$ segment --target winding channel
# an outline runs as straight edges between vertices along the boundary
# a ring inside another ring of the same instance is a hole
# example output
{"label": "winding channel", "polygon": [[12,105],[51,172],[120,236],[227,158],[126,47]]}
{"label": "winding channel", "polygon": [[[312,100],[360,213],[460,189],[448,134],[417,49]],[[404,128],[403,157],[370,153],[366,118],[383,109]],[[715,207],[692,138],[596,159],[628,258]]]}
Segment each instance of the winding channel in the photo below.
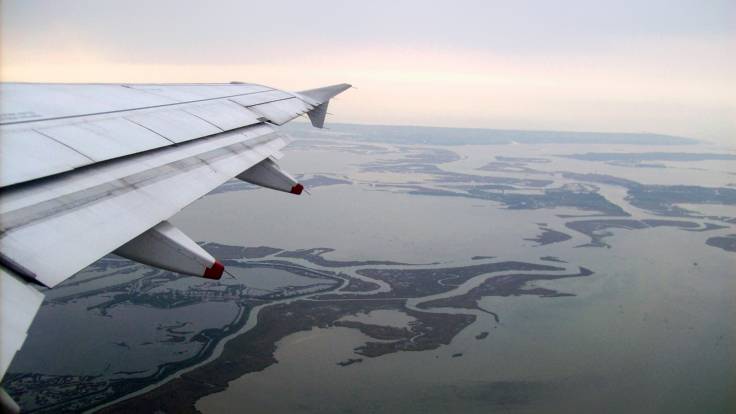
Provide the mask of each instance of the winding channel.
{"label": "winding channel", "polygon": [[[267,307],[303,300],[326,301],[344,300],[348,301],[363,300],[377,300],[386,301],[387,298],[370,298],[371,295],[390,292],[392,288],[387,282],[359,274],[358,270],[375,268],[398,270],[438,269],[461,266],[461,263],[443,263],[424,265],[384,265],[330,266],[318,265],[306,259],[277,257],[272,256],[260,257],[259,261],[275,259],[293,264],[295,268],[306,268],[310,270],[330,272],[343,281],[334,291],[322,291],[273,301],[255,306],[251,309],[244,325],[219,341],[208,358],[197,363],[181,369],[158,381],[134,392],[86,411],[91,413],[144,394],[211,362],[220,357],[226,344],[231,340],[253,329],[257,324],[260,312]],[[418,308],[420,304],[434,300],[447,298],[465,294],[492,277],[506,276],[519,274],[520,270],[512,270],[485,273],[470,278],[449,291],[422,297],[406,297],[388,298],[388,300],[405,300],[405,307],[415,312],[442,314],[465,314],[479,316],[483,313],[493,315],[498,322],[498,314],[483,309],[429,308]],[[352,278],[375,284],[377,288],[366,291],[343,291]],[[577,267],[555,262],[555,266],[565,267],[563,270],[549,271],[535,270],[524,273],[550,276],[568,274]],[[352,298],[341,299],[337,298],[321,299],[315,297],[326,294],[360,296],[368,296],[364,299]],[[474,260],[472,264],[489,264],[507,261],[494,258],[492,259]],[[456,286],[442,283],[449,279],[456,279],[459,275],[452,275],[437,282],[442,286]],[[239,262],[253,264],[253,261],[242,259]],[[243,306],[240,311],[236,319],[242,316]],[[526,259],[526,263],[537,263]],[[536,264],[548,264],[543,261]],[[341,273],[348,274],[345,278]],[[282,267],[289,267],[284,263]],[[337,268],[341,272],[334,272]]]}

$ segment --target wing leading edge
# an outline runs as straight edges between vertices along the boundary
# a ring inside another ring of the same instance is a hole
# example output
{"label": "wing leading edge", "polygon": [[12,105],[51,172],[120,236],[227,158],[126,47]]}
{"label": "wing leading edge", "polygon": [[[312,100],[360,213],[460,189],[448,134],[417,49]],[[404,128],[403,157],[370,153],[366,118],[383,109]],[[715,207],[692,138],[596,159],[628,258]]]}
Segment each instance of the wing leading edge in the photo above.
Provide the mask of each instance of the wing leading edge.
{"label": "wing leading edge", "polygon": [[299,195],[304,187],[275,163],[290,139],[273,128],[306,113],[314,127],[323,128],[329,99],[351,87],[345,84],[291,93],[259,85],[236,84],[108,85],[0,84],[0,292],[2,303],[0,318],[0,379],[23,341],[43,296],[32,284],[54,287],[111,251],[140,262],[181,273],[218,279],[223,271],[221,263],[165,220],[232,177],[274,189]]}

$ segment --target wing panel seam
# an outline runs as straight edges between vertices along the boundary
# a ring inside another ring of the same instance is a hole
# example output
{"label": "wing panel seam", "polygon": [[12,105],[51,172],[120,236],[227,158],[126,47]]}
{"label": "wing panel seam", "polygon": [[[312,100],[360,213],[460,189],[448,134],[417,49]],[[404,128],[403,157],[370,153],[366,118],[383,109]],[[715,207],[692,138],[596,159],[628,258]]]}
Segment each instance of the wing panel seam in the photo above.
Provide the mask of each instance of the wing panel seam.
{"label": "wing panel seam", "polygon": [[123,117],[121,118],[125,120],[141,127],[159,136],[172,143],[172,144],[176,144],[176,142],[163,135],[156,131],[146,126],[127,117]]}
{"label": "wing panel seam", "polygon": [[183,108],[181,110],[186,113],[200,119],[201,120],[211,125],[221,131],[221,132],[225,132],[225,129],[224,129],[204,118],[198,115],[186,110],[187,109]]}
{"label": "wing panel seam", "polygon": [[33,128],[31,128],[31,130],[57,143],[81,155],[94,163],[96,161],[87,155],[83,153],[71,146],[63,142],[58,140],[51,136],[37,129]]}

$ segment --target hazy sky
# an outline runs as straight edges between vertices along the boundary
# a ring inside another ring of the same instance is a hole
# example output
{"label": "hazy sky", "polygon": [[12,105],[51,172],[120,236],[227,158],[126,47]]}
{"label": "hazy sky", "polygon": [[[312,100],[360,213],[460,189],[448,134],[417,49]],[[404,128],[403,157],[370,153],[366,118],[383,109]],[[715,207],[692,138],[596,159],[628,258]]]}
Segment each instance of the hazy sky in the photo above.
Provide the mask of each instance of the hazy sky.
{"label": "hazy sky", "polygon": [[443,1],[172,1],[59,1],[0,0],[0,77],[5,81],[137,82],[223,82],[238,80],[297,90],[347,81],[359,87],[331,105],[332,121],[349,122],[503,128],[659,132],[736,143],[736,0],[669,0]]}

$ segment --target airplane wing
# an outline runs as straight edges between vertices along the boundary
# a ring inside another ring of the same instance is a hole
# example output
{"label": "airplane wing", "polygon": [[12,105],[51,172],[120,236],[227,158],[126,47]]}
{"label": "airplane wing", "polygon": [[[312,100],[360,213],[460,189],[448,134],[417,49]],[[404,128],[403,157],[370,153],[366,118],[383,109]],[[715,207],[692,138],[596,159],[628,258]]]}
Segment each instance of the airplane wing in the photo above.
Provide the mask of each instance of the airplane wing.
{"label": "airplane wing", "polygon": [[110,252],[171,271],[217,279],[222,275],[223,265],[165,220],[232,177],[270,188],[299,195],[304,187],[275,164],[289,138],[273,128],[306,113],[314,127],[323,127],[329,100],[350,87],[347,83],[293,93],[253,84],[54,84],[0,83],[0,379],[4,375],[44,298],[33,285],[53,287]]}

